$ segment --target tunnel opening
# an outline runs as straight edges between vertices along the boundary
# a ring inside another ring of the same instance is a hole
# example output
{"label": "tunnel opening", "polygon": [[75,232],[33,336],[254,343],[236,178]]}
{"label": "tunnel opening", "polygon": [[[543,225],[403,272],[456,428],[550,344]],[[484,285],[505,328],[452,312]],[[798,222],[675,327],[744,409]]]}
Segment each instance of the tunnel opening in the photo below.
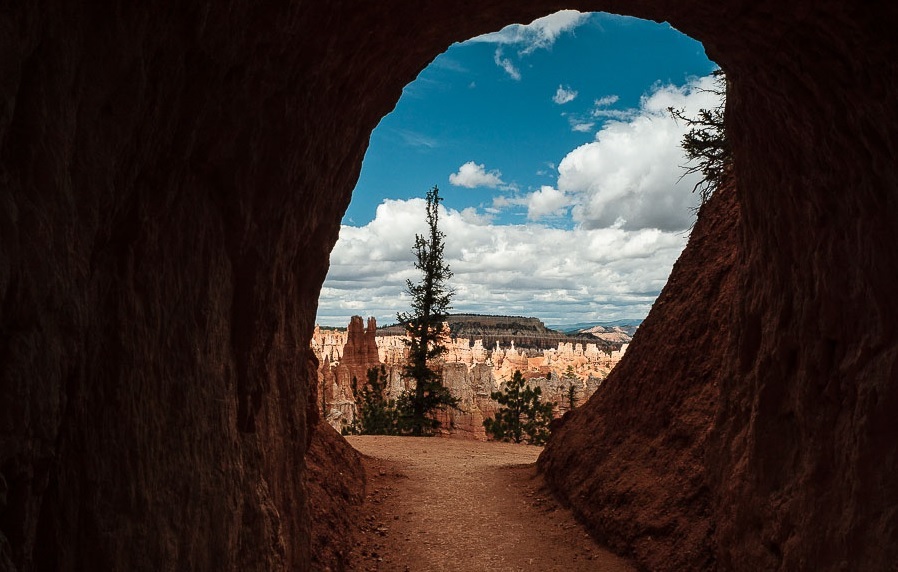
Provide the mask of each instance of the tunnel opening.
{"label": "tunnel opening", "polygon": [[[462,312],[475,315],[487,313],[544,317],[554,326],[570,324],[538,307],[555,299],[566,299],[560,307],[572,308],[581,323],[599,306],[605,311],[618,306],[607,291],[597,296],[577,280],[604,274],[598,268],[646,259],[633,273],[658,272],[651,282],[618,294],[645,316],[686,242],[699,197],[692,193],[697,178],[683,178],[682,138],[687,129],[668,112],[672,106],[692,115],[721,103],[711,91],[713,63],[705,57],[700,44],[665,25],[608,15],[558,13],[584,27],[591,17],[597,32],[633,36],[629,43],[590,49],[581,28],[575,50],[591,63],[604,54],[628,53],[616,69],[631,81],[635,68],[648,68],[634,87],[614,84],[580,86],[583,77],[551,74],[536,88],[557,124],[547,131],[580,134],[580,139],[559,136],[567,146],[553,151],[554,175],[528,183],[512,178],[508,158],[480,161],[490,146],[522,147],[528,144],[513,134],[505,144],[492,133],[487,144],[471,145],[479,131],[466,140],[458,133],[472,130],[461,115],[480,117],[466,91],[483,87],[490,74],[506,87],[519,87],[527,60],[519,55],[535,48],[499,43],[517,27],[475,41],[483,67],[472,72],[471,55],[460,54],[464,43],[442,54],[406,88],[396,107],[376,128],[352,199],[367,206],[367,212],[353,202],[345,216],[321,295],[313,348],[319,360],[317,402],[320,414],[339,431],[351,429],[357,408],[353,382],[363,384],[369,368],[386,365],[391,398],[396,399],[406,384],[400,378],[403,344],[389,339],[388,332],[402,336],[401,327],[376,333],[371,319],[366,329],[359,313],[390,324],[409,301],[402,296],[404,281],[412,273],[411,246],[423,220],[419,185],[437,184],[453,193],[441,220],[448,221],[449,266],[463,272]],[[477,393],[471,371],[482,377],[487,369],[494,391],[511,378],[511,369],[519,369],[560,406],[559,414],[572,409],[558,383],[569,378],[565,367],[582,357],[569,377],[583,383],[575,395],[579,404],[591,396],[621,355],[619,343],[600,356],[601,340],[570,342],[569,364],[559,345],[557,363],[530,368],[543,351],[510,354],[486,348],[479,367],[470,348],[475,339],[463,339],[443,369],[444,380],[461,365],[465,374],[449,383],[465,401],[461,409],[445,414],[443,430],[452,435],[486,439],[482,421],[495,413],[468,395]],[[482,274],[496,275],[496,269],[472,268],[481,257],[508,271],[505,259],[514,258],[518,271],[493,288],[482,281]],[[562,250],[569,262],[542,270],[537,261]],[[518,211],[497,223],[483,223],[501,212],[495,205]],[[607,212],[586,212],[590,198],[599,196]],[[539,76],[552,62],[544,61],[525,68],[528,75]],[[562,195],[561,202],[546,210],[540,199],[553,193]],[[563,61],[571,47],[542,46],[553,50],[552,57]],[[430,108],[440,110],[439,122],[426,116],[436,113],[420,102],[429,96],[436,101]],[[658,52],[665,54],[664,67],[646,62]],[[605,187],[583,183],[583,179],[616,180]],[[526,275],[543,280],[535,288],[525,289]],[[535,21],[530,28],[552,27],[551,17]],[[461,98],[463,103],[447,111],[446,98]],[[579,97],[590,102],[585,110],[569,105]],[[544,170],[546,161],[530,160],[531,171]],[[551,283],[563,285],[550,292],[533,293]],[[453,244],[453,233],[467,240],[461,248]],[[437,153],[448,141],[460,149]],[[523,290],[518,299],[508,302],[508,292]],[[394,189],[385,198],[370,190]],[[525,229],[508,240],[509,228]],[[511,243],[518,247],[502,253],[498,248]],[[591,251],[588,261],[571,257]],[[576,222],[570,215],[576,207],[582,211]],[[517,97],[537,106],[530,94]],[[614,75],[604,69],[590,73],[600,76]],[[484,300],[471,300],[478,292],[490,296]],[[499,99],[515,100],[507,89]],[[614,212],[614,202],[630,204]],[[618,259],[610,251],[629,251]],[[627,162],[639,163],[630,173]],[[597,305],[589,296],[607,301]],[[662,44],[649,46],[648,37]],[[606,248],[603,239],[617,245]]]}
{"label": "tunnel opening", "polygon": [[[784,385],[809,391],[806,374],[799,373],[793,341],[787,357],[782,359],[773,328],[759,334],[741,331],[740,324],[765,322],[792,331],[798,294],[784,301],[771,292],[818,292],[817,287],[794,282],[793,265],[804,267],[810,277],[823,271],[790,238],[794,228],[765,226],[783,217],[764,215],[765,199],[773,205],[774,172],[790,181],[795,172],[814,172],[821,164],[812,154],[781,147],[777,157],[759,151],[772,140],[798,142],[834,159],[833,148],[857,154],[828,137],[822,146],[813,143],[822,119],[840,115],[834,108],[803,99],[811,93],[820,95],[840,81],[851,83],[843,44],[825,46],[819,41],[834,34],[819,14],[811,18],[815,25],[788,41],[789,52],[784,56],[763,30],[753,26],[751,35],[721,33],[735,14],[717,13],[681,15],[684,27],[706,42],[734,74],[736,153],[744,165],[719,199],[694,250],[715,261],[714,272],[703,274],[704,266],[686,265],[658,316],[654,332],[643,350],[660,364],[656,369],[617,374],[618,380],[643,380],[629,389],[620,389],[595,412],[573,417],[539,463],[553,486],[604,541],[652,569],[786,567],[795,563],[831,566],[844,553],[878,562],[885,556],[840,543],[838,549],[815,550],[815,541],[793,535],[792,523],[813,521],[827,529],[822,511],[808,520],[799,507],[820,493],[819,485],[781,493],[787,482],[805,481],[808,472],[816,474],[819,458],[796,459],[795,450],[808,441],[833,444],[840,439],[833,430],[814,437],[796,430],[795,408],[806,410],[805,424],[821,427],[809,412],[816,407],[778,389],[770,392],[776,405],[765,404],[760,415],[752,403],[752,387]],[[865,249],[830,226],[836,202],[832,193],[823,192],[825,206],[811,208],[814,228],[840,249],[858,252]],[[808,52],[808,44],[833,57],[837,64],[832,75],[820,68],[798,70],[791,55]],[[663,325],[679,321],[696,334],[691,345],[710,359],[690,361],[671,340],[681,334]],[[755,62],[760,53],[784,57],[794,82]],[[881,253],[854,270],[870,279],[872,268],[894,268],[894,261]],[[806,179],[787,190],[814,204],[814,186]],[[649,385],[676,376],[675,399],[661,395]],[[859,473],[844,465],[838,475],[826,472],[823,481],[853,482]],[[765,483],[757,488],[742,479],[746,470],[766,473]],[[860,517],[849,526],[881,533],[888,529]],[[774,288],[754,287],[753,275],[777,275]],[[895,492],[878,484],[880,507],[894,504]],[[748,117],[759,111],[769,120],[764,136]],[[794,97],[809,104],[791,117],[783,109]],[[759,445],[776,433],[792,444],[773,447]],[[783,87],[787,93],[757,97],[765,84]],[[787,509],[769,509],[763,500],[789,498]],[[834,190],[831,170],[815,180],[824,189]],[[854,13],[837,16],[834,21],[868,22],[864,16]],[[820,330],[815,318],[805,313],[805,334]],[[583,463],[583,451],[605,458],[605,462]],[[792,202],[790,212],[804,221],[809,213]],[[866,110],[876,117],[890,116],[874,102]],[[625,473],[633,469],[647,476],[636,485]],[[820,306],[829,308],[821,317],[840,315],[829,300]],[[870,86],[892,94],[894,89],[875,79]],[[712,311],[696,318],[694,308],[704,303]],[[876,141],[883,132],[861,119]],[[650,405],[641,415],[634,412],[635,401]],[[708,282],[698,292],[688,287],[691,282]],[[860,511],[873,515],[878,508],[868,503]],[[867,140],[855,128],[847,139]],[[884,37],[868,28],[881,48]],[[692,304],[677,303],[676,298],[692,296]],[[831,421],[840,404],[823,415]],[[865,314],[882,325],[883,315]],[[740,371],[732,369],[733,356],[738,356]],[[780,451],[792,451],[785,466]],[[679,452],[672,457],[657,453],[669,449]],[[873,367],[889,368],[889,357]],[[870,483],[881,483],[877,477],[865,472]],[[785,368],[768,368],[784,359]],[[780,239],[793,246],[780,250]],[[760,520],[763,532],[752,533]],[[766,266],[777,260],[776,271]],[[620,432],[636,425],[641,430]],[[842,501],[851,505],[850,493]]]}
{"label": "tunnel opening", "polygon": [[[587,306],[587,299],[613,301],[611,291],[587,292],[578,311],[581,316],[611,319],[645,317],[684,241],[698,197],[689,193],[696,179],[680,180],[684,159],[680,146],[685,128],[670,117],[667,107],[689,108],[689,113],[718,105],[713,97],[704,97],[709,73],[717,66],[705,57],[701,44],[665,25],[632,18],[564,11],[525,26],[517,25],[455,45],[435,59],[404,91],[394,110],[381,120],[373,134],[319,300],[317,324],[344,328],[352,315],[367,311],[383,326],[404,308],[401,289],[410,271],[410,245],[424,221],[416,210],[424,191],[437,184],[443,191],[447,229],[459,236],[448,244],[458,272],[460,311],[477,314],[496,307],[511,314],[529,310],[521,300],[509,300],[510,285],[523,282],[521,272],[492,287],[470,268],[478,258],[494,263],[497,275],[507,271],[510,259],[521,258],[521,266],[535,266],[537,257],[551,257],[553,252],[533,246],[531,258],[523,247],[538,244],[541,231],[589,265],[574,281],[565,279],[573,270],[559,266],[538,269],[538,274],[558,278],[556,296],[574,303],[577,289],[589,286],[586,277],[600,275],[600,259],[614,260],[607,252],[583,253],[589,244],[597,251],[603,239],[619,245],[654,242],[659,249],[672,245],[670,252],[649,266],[663,268],[651,281],[627,286],[613,276],[601,276],[639,304]],[[552,325],[572,322],[561,304],[538,315]],[[549,304],[552,300],[535,289],[526,296]],[[656,255],[636,249],[630,259]],[[681,233],[677,246],[672,246],[674,233]],[[664,233],[660,239],[641,230]]]}
{"label": "tunnel opening", "polygon": [[[411,245],[423,222],[419,197],[427,180],[444,188],[448,262],[454,270],[455,313],[533,316],[555,328],[573,332],[624,318],[631,328],[644,318],[685,243],[699,196],[690,193],[698,178],[684,175],[681,141],[687,128],[667,111],[672,106],[697,116],[700,109],[722,105],[708,89],[714,67],[698,43],[666,25],[608,14],[591,14],[568,10],[453,45],[406,86],[396,107],[376,128],[319,297],[318,325],[342,330],[356,313],[373,316],[380,325],[378,345],[387,344],[383,336],[403,332],[385,327],[409,304],[403,282],[412,276]],[[318,387],[323,415],[341,416],[344,427],[353,417],[348,374],[319,374],[335,382]],[[316,353],[324,371],[337,367],[347,336],[335,332],[329,342],[316,328]],[[600,354],[620,351],[620,339],[610,345],[600,336],[584,335],[566,340],[582,358],[584,349],[598,365]],[[368,367],[386,359],[391,368],[402,358],[362,348],[346,358],[359,368],[355,354],[370,355]],[[606,375],[607,363],[595,377],[579,364],[584,382],[581,403]],[[557,382],[566,374],[564,365],[536,372]],[[480,337],[488,355],[496,340]],[[528,338],[517,337],[518,348],[529,349]],[[556,341],[535,351],[561,348]],[[500,337],[505,351],[514,338]],[[354,377],[365,379],[363,367]],[[467,432],[482,434],[473,425]],[[524,375],[535,375],[524,365]]]}

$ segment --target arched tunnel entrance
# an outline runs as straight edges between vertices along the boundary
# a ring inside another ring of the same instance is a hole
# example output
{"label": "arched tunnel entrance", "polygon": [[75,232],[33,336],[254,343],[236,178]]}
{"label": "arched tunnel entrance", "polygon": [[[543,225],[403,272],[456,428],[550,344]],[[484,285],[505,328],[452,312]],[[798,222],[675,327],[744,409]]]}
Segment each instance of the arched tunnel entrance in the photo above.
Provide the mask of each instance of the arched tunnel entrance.
{"label": "arched tunnel entrance", "polygon": [[[313,375],[301,352],[308,344],[327,260],[371,131],[415,74],[452,42],[564,8],[616,12],[669,22],[702,43],[731,79],[726,119],[736,158],[734,187],[694,249],[714,265],[707,279],[670,281],[681,292],[652,311],[656,334],[629,351],[654,358],[656,371],[637,380],[619,371],[616,397],[568,422],[540,462],[552,484],[598,532],[651,567],[685,540],[708,569],[887,569],[896,560],[896,428],[890,417],[898,402],[898,307],[893,302],[894,276],[898,275],[895,130],[897,8],[851,4],[702,2],[506,2],[410,4],[401,0],[362,6],[267,3],[263,6],[234,0],[226,5],[117,5],[91,11],[48,1],[15,5],[0,15],[0,218],[0,567],[7,569],[307,569],[309,563],[307,501],[300,479],[307,438],[305,381]],[[711,305],[688,316],[708,359],[688,362],[664,333],[694,286],[711,296]],[[633,526],[604,529],[600,503],[646,507]],[[614,485],[633,472],[657,478],[670,496],[656,496],[657,487],[624,490]],[[621,464],[591,463],[617,443],[629,453]],[[677,459],[661,467],[645,461],[663,446]],[[688,525],[698,498],[702,525]],[[674,371],[676,391],[661,389]],[[690,422],[709,414],[710,424]]]}

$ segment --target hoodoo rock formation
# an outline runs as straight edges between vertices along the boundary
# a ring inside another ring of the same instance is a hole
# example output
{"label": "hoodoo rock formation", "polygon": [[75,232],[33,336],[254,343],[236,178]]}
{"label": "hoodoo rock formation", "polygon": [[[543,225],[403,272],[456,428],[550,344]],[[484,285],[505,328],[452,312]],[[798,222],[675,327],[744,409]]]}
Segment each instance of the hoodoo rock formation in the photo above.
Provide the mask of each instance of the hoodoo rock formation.
{"label": "hoodoo rock formation", "polygon": [[[516,371],[521,371],[530,385],[540,387],[544,402],[556,403],[555,414],[559,416],[570,409],[572,391],[575,403],[582,403],[592,395],[625,353],[627,343],[614,350],[601,339],[602,349],[595,343],[584,344],[558,340],[574,339],[556,332],[540,337],[527,330],[517,336],[508,333],[500,337],[510,340],[510,347],[502,348],[497,340],[494,350],[485,348],[481,339],[449,338],[445,343],[447,351],[434,365],[440,369],[443,383],[458,400],[458,406],[440,415],[443,430],[454,436],[487,439],[483,419],[494,416],[500,404],[491,398],[492,392],[502,391],[503,384],[511,379]],[[368,329],[363,329],[361,316],[353,316],[345,332],[316,326],[310,348],[319,361],[317,394],[319,411],[334,428],[341,431],[353,424],[357,411],[354,387],[360,390],[370,368],[383,367],[387,380],[386,388],[389,398],[398,399],[402,393],[413,388],[412,383],[401,375],[408,362],[407,336],[386,334],[404,330],[391,326],[378,331],[374,317],[368,319]],[[538,347],[556,341],[557,349],[515,348],[515,340]],[[514,319],[535,324],[545,332],[543,323],[536,318]],[[481,320],[501,321],[510,318],[499,316],[477,316]]]}
{"label": "hoodoo rock formation", "polygon": [[[443,384],[458,401],[458,406],[440,414],[441,429],[451,435],[482,439],[487,438],[482,420],[494,416],[500,404],[491,398],[492,391],[502,391],[503,384],[511,379],[516,371],[520,371],[532,386],[541,388],[544,402],[555,403],[555,415],[561,415],[571,408],[571,391],[575,403],[583,403],[595,392],[626,351],[627,343],[617,349],[603,340],[601,350],[594,342],[585,344],[557,340],[573,339],[557,332],[549,332],[545,337],[526,331],[515,336],[509,333],[500,336],[510,340],[511,347],[502,348],[497,340],[494,350],[485,348],[481,339],[449,338],[445,341],[446,351],[434,365],[441,371]],[[368,369],[382,367],[386,377],[386,390],[390,399],[397,399],[414,385],[401,375],[408,362],[408,338],[404,335],[385,334],[404,330],[392,326],[378,330],[375,318],[368,318],[368,328],[363,330],[361,316],[353,316],[346,331],[315,327],[310,348],[319,362],[316,408],[334,428],[341,431],[351,426],[358,411],[354,388],[360,389],[366,381]],[[545,332],[545,327],[537,318],[514,318],[536,324]],[[481,320],[507,320],[507,316],[477,316]],[[559,344],[553,349],[534,349],[553,342]],[[515,348],[515,339],[532,347],[519,349]]]}
{"label": "hoodoo rock formation", "polygon": [[[421,69],[453,42],[565,8],[612,11],[667,22],[700,41],[728,75],[727,128],[735,158],[732,208],[716,206],[724,220],[693,246],[693,262],[709,267],[689,278],[719,277],[718,291],[670,286],[635,341],[606,399],[602,391],[566,423],[541,462],[551,482],[601,537],[659,571],[683,564],[677,540],[683,539],[693,560],[685,567],[730,570],[888,570],[898,559],[898,305],[896,301],[898,222],[898,4],[889,2],[581,0],[385,1],[361,3],[234,0],[82,3],[38,0],[6,3],[0,11],[0,570],[305,570],[310,568],[309,503],[303,481],[316,363],[308,353],[318,295],[371,131]],[[665,323],[694,297],[692,331],[709,354],[688,364],[671,357]],[[596,455],[617,445],[631,453],[614,483],[602,483],[616,471]],[[622,514],[610,519],[598,503],[611,495]],[[732,241],[730,255],[720,259],[713,236]]]}
{"label": "hoodoo rock formation", "polygon": [[367,328],[363,328],[361,316],[353,316],[347,329],[347,342],[344,346],[342,356],[340,360],[341,364],[353,368],[363,368],[360,379],[364,379],[365,369],[380,361],[378,348],[376,340],[376,320],[372,317],[368,318]]}

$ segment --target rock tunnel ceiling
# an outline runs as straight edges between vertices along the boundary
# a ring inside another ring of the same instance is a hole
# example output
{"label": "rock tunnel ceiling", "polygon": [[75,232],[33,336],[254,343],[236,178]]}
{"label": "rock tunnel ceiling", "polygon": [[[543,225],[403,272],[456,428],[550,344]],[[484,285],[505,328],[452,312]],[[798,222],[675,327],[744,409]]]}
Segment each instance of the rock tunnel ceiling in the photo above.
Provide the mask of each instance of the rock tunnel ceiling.
{"label": "rock tunnel ceiling", "polygon": [[[295,349],[309,347],[317,295],[369,134],[416,73],[450,43],[566,8],[613,11],[668,22],[701,42],[731,78],[726,119],[736,158],[735,183],[710,206],[667,286],[604,394],[570,417],[540,459],[548,479],[598,536],[650,569],[856,569],[887,569],[897,559],[896,425],[890,421],[898,404],[898,312],[893,293],[898,264],[896,117],[898,7],[839,2],[702,2],[390,2],[352,6],[289,2],[206,4],[110,5],[95,11],[48,1],[14,5],[0,14],[0,414],[0,569],[223,569],[309,569],[307,490],[297,485],[314,415],[305,413],[315,363]],[[685,323],[703,357],[692,361],[670,344]]]}

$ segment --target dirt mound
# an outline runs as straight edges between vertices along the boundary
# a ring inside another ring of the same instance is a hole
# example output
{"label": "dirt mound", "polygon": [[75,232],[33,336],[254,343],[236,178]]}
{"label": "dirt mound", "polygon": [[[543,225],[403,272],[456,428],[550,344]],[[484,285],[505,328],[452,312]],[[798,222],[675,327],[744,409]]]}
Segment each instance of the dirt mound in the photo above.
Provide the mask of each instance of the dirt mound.
{"label": "dirt mound", "polygon": [[340,572],[348,569],[351,551],[356,539],[354,535],[360,516],[360,508],[365,495],[365,473],[358,454],[326,421],[320,420],[314,430],[306,459],[306,485],[310,501],[311,525],[311,561],[314,570]]}

